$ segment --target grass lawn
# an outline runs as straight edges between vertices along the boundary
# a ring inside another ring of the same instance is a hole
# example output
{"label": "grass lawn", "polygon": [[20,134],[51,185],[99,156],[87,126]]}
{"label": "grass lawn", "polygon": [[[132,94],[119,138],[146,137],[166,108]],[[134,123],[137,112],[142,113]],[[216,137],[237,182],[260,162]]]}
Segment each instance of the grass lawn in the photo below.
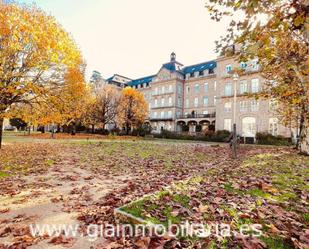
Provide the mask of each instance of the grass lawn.
{"label": "grass lawn", "polygon": [[[54,245],[61,247],[86,248],[152,248],[159,245],[165,248],[303,248],[308,241],[308,157],[298,155],[289,148],[265,146],[241,146],[238,160],[231,159],[227,144],[215,144],[162,140],[148,140],[126,137],[120,139],[115,137],[94,137],[77,136],[72,139],[64,134],[55,139],[48,139],[48,135],[16,136],[10,133],[4,137],[4,148],[0,152],[0,248],[29,246],[34,245],[45,248]],[[234,231],[244,224],[262,224],[262,238],[243,238],[239,236],[224,238],[211,236],[203,239],[185,237],[171,238],[150,238],[142,240],[146,247],[141,247],[141,239],[125,238],[92,242],[84,238],[67,240],[46,236],[34,238],[29,235],[29,223],[53,222],[79,223],[84,231],[88,224],[116,223],[113,211],[117,208],[147,221],[167,225],[168,221],[178,224],[185,220],[192,222],[219,222],[229,224]]]}

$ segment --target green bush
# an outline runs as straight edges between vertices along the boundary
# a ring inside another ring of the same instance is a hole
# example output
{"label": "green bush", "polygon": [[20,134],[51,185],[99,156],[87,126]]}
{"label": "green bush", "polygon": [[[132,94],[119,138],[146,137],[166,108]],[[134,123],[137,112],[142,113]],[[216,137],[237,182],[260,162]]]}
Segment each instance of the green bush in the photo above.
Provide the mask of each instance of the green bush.
{"label": "green bush", "polygon": [[211,134],[211,130],[207,135],[206,133],[206,137],[207,141],[216,142],[227,142],[228,138],[231,134],[232,133],[226,130],[220,130],[212,133]]}
{"label": "green bush", "polygon": [[148,124],[144,124],[138,128],[133,130],[132,133],[133,136],[143,136],[143,137],[147,135],[151,134],[152,129],[151,126],[147,125]]}
{"label": "green bush", "polygon": [[230,132],[225,130],[220,130],[215,132],[211,131],[208,131],[204,134],[206,135],[200,135],[194,136],[187,134],[180,134],[166,130],[161,130],[163,131],[159,134],[154,134],[154,137],[157,138],[175,139],[184,140],[193,140],[200,141],[219,142],[227,142],[227,138],[230,136]]}
{"label": "green bush", "polygon": [[256,135],[256,139],[258,144],[267,145],[287,146],[291,145],[291,142],[289,138],[286,138],[282,136],[274,136],[268,133],[257,133]]}

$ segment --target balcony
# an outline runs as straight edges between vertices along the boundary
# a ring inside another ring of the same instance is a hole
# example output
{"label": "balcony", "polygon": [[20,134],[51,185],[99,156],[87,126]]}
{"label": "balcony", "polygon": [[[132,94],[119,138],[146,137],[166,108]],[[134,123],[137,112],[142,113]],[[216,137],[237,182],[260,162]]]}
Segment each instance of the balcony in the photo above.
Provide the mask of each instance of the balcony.
{"label": "balcony", "polygon": [[193,114],[181,115],[176,118],[178,119],[185,119],[200,118],[214,118],[216,117],[216,113],[214,112],[215,113],[205,114]]}
{"label": "balcony", "polygon": [[172,117],[150,117],[149,120],[152,121],[172,121],[175,119]]}

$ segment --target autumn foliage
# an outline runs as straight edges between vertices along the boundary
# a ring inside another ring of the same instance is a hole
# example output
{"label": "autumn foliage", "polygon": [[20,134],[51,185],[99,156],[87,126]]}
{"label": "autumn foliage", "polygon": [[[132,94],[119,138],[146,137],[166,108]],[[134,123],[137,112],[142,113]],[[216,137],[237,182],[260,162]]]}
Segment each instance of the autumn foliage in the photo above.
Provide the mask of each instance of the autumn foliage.
{"label": "autumn foliage", "polygon": [[18,104],[29,104],[46,105],[53,102],[56,97],[64,88],[71,87],[66,85],[66,77],[82,64],[82,58],[80,52],[70,35],[61,27],[53,17],[48,15],[38,8],[31,6],[12,4],[0,4],[0,76],[0,123],[2,128],[3,118],[10,115],[11,108]]}
{"label": "autumn foliage", "polygon": [[144,124],[143,123],[147,117],[148,113],[148,105],[144,98],[143,94],[132,88],[128,87],[122,90],[122,94],[120,102],[119,110],[118,123],[126,128],[127,134],[129,133],[132,128],[136,128],[142,124]]}
{"label": "autumn foliage", "polygon": [[[218,51],[228,52],[226,48],[235,43],[240,45],[240,49],[238,55],[240,61],[245,61],[251,58],[258,58],[261,68],[261,72],[266,81],[266,85],[262,97],[274,99],[279,103],[278,111],[282,118],[281,123],[297,128],[299,132],[301,151],[309,154],[309,55],[309,0],[304,0],[300,1],[296,0],[267,0],[259,1],[255,0],[239,1],[232,1],[210,0],[206,5],[214,20],[219,21],[225,16],[232,16],[232,20],[230,23],[227,34],[218,42]],[[239,16],[243,16],[240,20]]]}

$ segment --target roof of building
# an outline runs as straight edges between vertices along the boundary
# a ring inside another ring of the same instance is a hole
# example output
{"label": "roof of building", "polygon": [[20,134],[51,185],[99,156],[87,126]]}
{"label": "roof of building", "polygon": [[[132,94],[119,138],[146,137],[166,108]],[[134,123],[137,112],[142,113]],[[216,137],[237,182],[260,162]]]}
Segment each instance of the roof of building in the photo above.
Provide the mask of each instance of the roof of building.
{"label": "roof of building", "polygon": [[128,83],[129,86],[135,86],[140,84],[149,83],[151,82],[156,75],[152,75],[150,76],[149,76],[133,80],[129,82]]}
{"label": "roof of building", "polygon": [[179,66],[183,66],[182,64],[176,61],[171,61],[171,62],[163,64],[163,65],[162,67],[168,70],[173,72],[177,70],[176,64],[181,65]]}
{"label": "roof of building", "polygon": [[182,69],[184,70],[182,70],[184,74],[197,72],[198,71],[203,71],[208,69],[212,69],[216,68],[217,64],[216,61],[209,61],[207,62],[206,62],[194,65],[188,66],[184,68]]}
{"label": "roof of building", "polygon": [[114,74],[114,75],[110,77],[107,79],[106,80],[107,82],[114,81],[114,78],[117,76],[121,78],[122,78],[126,79],[130,81],[133,80],[129,78],[121,75],[119,74]]}

